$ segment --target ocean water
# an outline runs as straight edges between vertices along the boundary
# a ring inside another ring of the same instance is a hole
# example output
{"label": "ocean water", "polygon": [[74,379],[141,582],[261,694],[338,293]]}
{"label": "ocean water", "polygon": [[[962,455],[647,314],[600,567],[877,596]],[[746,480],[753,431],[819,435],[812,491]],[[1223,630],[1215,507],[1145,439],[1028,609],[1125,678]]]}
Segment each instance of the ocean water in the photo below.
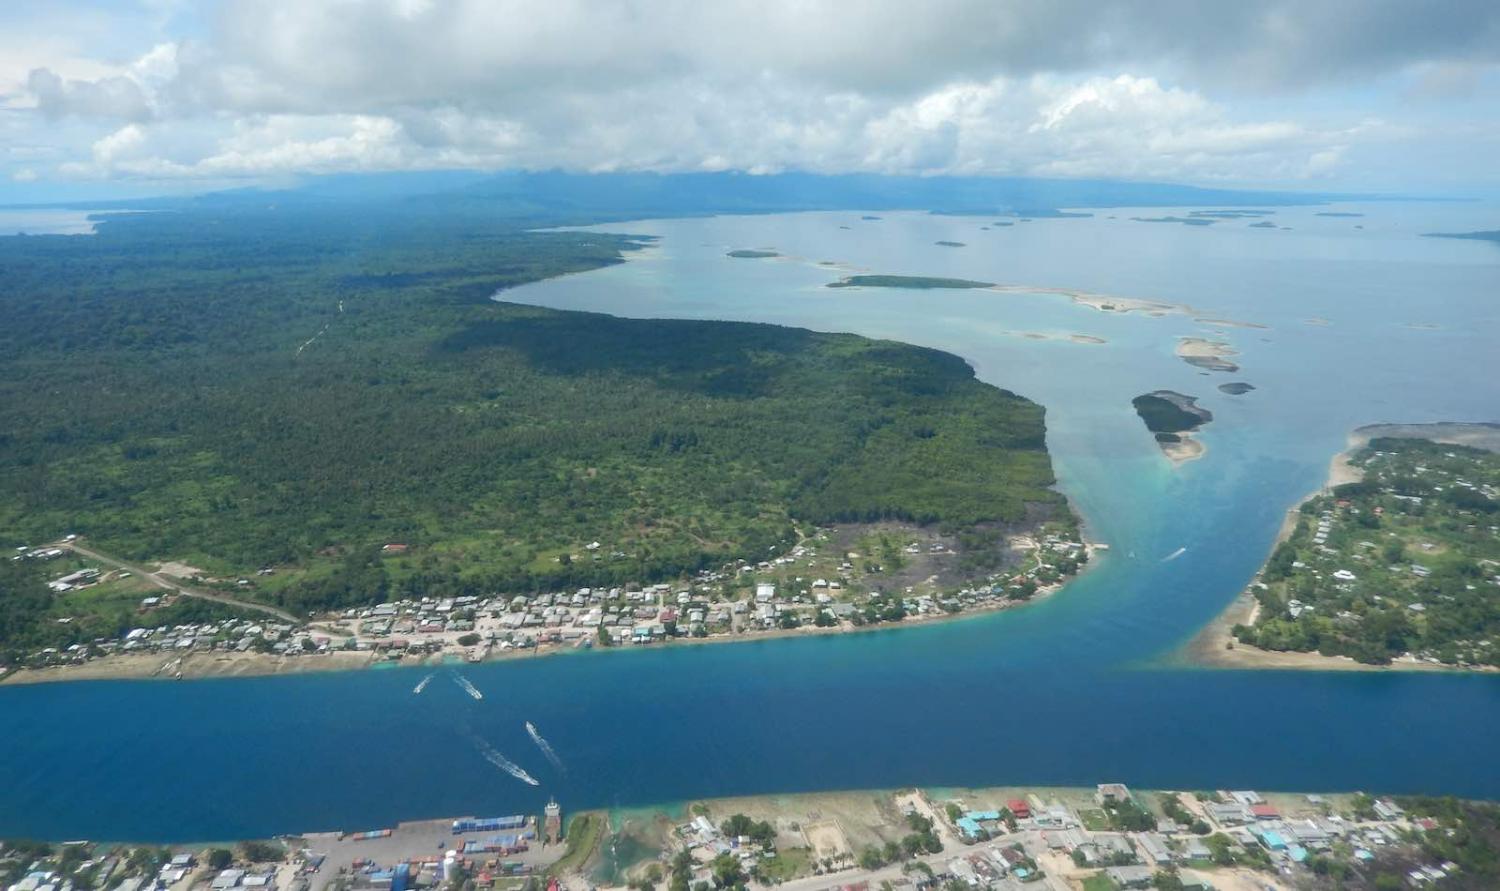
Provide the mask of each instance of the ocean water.
{"label": "ocean water", "polygon": [[23,234],[35,235],[50,234],[93,234],[96,223],[89,218],[95,211],[62,209],[0,209],[0,236]]}
{"label": "ocean water", "polygon": [[[442,675],[416,697],[417,670],[178,682],[98,682],[0,688],[0,835],[162,840],[226,839],[301,830],[372,828],[411,818],[535,810],[552,794],[567,808],[639,806],[703,796],[910,785],[1081,784],[1117,780],[1145,787],[1422,792],[1500,797],[1500,770],[1489,753],[1500,734],[1500,675],[1213,670],[1185,664],[1179,649],[1240,592],[1263,560],[1286,508],[1320,484],[1351,428],[1380,421],[1500,420],[1500,246],[1417,237],[1422,232],[1496,228],[1500,207],[1393,203],[1275,210],[1276,230],[1231,220],[1204,227],[1130,221],[1174,211],[1112,209],[1087,219],[1042,220],[983,230],[993,220],[913,214],[832,213],[646,221],[599,228],[660,237],[626,264],[511,290],[502,299],[632,316],[743,319],[886,337],[949,350],[969,359],[982,379],[1042,402],[1060,483],[1109,552],[1060,594],[1022,609],[952,623],[831,637],[565,655],[458,669],[486,694],[477,702]],[[1196,313],[1104,314],[1055,293],[824,288],[850,270],[972,278],[1037,289],[1070,289],[1192,306]],[[1161,387],[1189,393],[1214,412],[1203,459],[1172,469],[1132,411],[1131,397]],[[1179,336],[1212,336],[1233,343],[1241,372],[1208,375],[1172,355]],[[485,761],[477,738],[542,781],[528,787]],[[563,768],[551,766],[523,729],[529,719],[557,750]],[[787,256],[766,261],[727,258],[733,248],[771,248]],[[1215,389],[1228,380],[1250,381],[1257,390],[1235,398]],[[1199,319],[1226,319],[1264,327],[1215,326]],[[1071,333],[1105,339],[1104,345],[1070,342]],[[1318,217],[1331,209],[1364,217]]]}

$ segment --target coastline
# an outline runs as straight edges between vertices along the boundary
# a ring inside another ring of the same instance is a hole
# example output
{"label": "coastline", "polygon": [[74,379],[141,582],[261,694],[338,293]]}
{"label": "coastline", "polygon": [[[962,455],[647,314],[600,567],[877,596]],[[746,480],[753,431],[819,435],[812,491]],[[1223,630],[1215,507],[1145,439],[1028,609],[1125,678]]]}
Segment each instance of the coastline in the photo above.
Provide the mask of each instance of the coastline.
{"label": "coastline", "polygon": [[275,654],[198,652],[179,657],[162,654],[117,654],[78,664],[16,669],[0,678],[0,687],[99,680],[151,680],[160,681],[267,676],[399,668],[441,668],[593,652],[630,652],[638,649],[747,643],[794,637],[818,637],[900,630],[904,628],[969,620],[1020,608],[1047,599],[1093,568],[1101,546],[1084,536],[1083,541],[1090,561],[1066,581],[1038,589],[1033,596],[1025,600],[990,603],[959,612],[910,616],[898,622],[858,626],[843,624],[832,627],[805,625],[789,629],[777,628],[748,634],[722,633],[703,638],[679,637],[646,645],[583,648],[567,644],[547,644],[528,649],[492,650],[477,663],[453,659],[451,654],[433,654],[416,658],[384,659],[369,651],[332,651],[326,654],[289,657]]}
{"label": "coastline", "polygon": [[[1385,665],[1364,664],[1346,656],[1326,656],[1318,652],[1274,651],[1262,649],[1236,640],[1231,631],[1236,624],[1253,624],[1259,612],[1259,603],[1247,588],[1185,645],[1178,653],[1188,663],[1211,668],[1327,670],[1338,671],[1413,671],[1467,673],[1492,673],[1495,669],[1461,667],[1399,659]],[[1345,449],[1331,457],[1324,485],[1300,498],[1288,511],[1262,562],[1262,567],[1278,546],[1289,538],[1295,529],[1302,505],[1338,486],[1363,480],[1363,472],[1349,461],[1373,439],[1383,437],[1421,438],[1466,446],[1481,441],[1500,446],[1500,425],[1441,422],[1429,424],[1375,424],[1358,427],[1347,436]]]}

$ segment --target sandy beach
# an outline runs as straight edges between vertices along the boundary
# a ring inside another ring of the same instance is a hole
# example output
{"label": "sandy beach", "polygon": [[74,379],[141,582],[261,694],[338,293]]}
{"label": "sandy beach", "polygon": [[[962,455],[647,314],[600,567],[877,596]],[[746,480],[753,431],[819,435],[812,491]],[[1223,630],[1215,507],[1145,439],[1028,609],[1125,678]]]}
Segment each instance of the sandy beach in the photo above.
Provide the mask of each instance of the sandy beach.
{"label": "sandy beach", "polygon": [[1186,433],[1178,435],[1180,440],[1176,442],[1158,442],[1162,451],[1174,466],[1180,466],[1185,462],[1201,458],[1206,452],[1206,446]]}
{"label": "sandy beach", "polygon": [[1179,338],[1174,353],[1190,365],[1212,371],[1236,372],[1240,367],[1228,358],[1237,355],[1237,351],[1227,342],[1203,337],[1185,336]]}

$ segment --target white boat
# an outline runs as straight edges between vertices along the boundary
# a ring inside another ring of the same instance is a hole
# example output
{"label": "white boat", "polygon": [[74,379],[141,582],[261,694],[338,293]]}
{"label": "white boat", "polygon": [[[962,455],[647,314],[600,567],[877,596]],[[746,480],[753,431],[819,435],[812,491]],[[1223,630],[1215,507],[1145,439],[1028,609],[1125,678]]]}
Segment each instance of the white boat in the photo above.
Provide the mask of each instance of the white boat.
{"label": "white boat", "polygon": [[466,678],[459,674],[455,674],[454,679],[470,696],[476,700],[483,700],[483,694]]}
{"label": "white boat", "polygon": [[413,689],[413,695],[422,693],[434,676],[433,674],[428,674],[427,676],[423,677]]}
{"label": "white boat", "polygon": [[555,769],[566,772],[560,758],[549,743],[540,734],[532,722],[527,721],[524,726],[534,742]]}
{"label": "white boat", "polygon": [[539,781],[518,765],[508,759],[496,749],[481,740],[475,740],[481,753],[489,762],[505,771],[514,777],[530,785],[535,786],[539,785]]}

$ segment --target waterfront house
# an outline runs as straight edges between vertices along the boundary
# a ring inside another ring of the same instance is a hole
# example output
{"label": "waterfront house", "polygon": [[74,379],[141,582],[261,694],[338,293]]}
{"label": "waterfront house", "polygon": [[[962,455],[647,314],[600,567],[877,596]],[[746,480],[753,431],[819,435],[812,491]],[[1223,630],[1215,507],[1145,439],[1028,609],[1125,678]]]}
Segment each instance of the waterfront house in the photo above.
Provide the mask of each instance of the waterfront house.
{"label": "waterfront house", "polygon": [[1106,783],[1096,786],[1096,801],[1101,805],[1122,803],[1130,799],[1131,795],[1128,789],[1124,784],[1114,783]]}

